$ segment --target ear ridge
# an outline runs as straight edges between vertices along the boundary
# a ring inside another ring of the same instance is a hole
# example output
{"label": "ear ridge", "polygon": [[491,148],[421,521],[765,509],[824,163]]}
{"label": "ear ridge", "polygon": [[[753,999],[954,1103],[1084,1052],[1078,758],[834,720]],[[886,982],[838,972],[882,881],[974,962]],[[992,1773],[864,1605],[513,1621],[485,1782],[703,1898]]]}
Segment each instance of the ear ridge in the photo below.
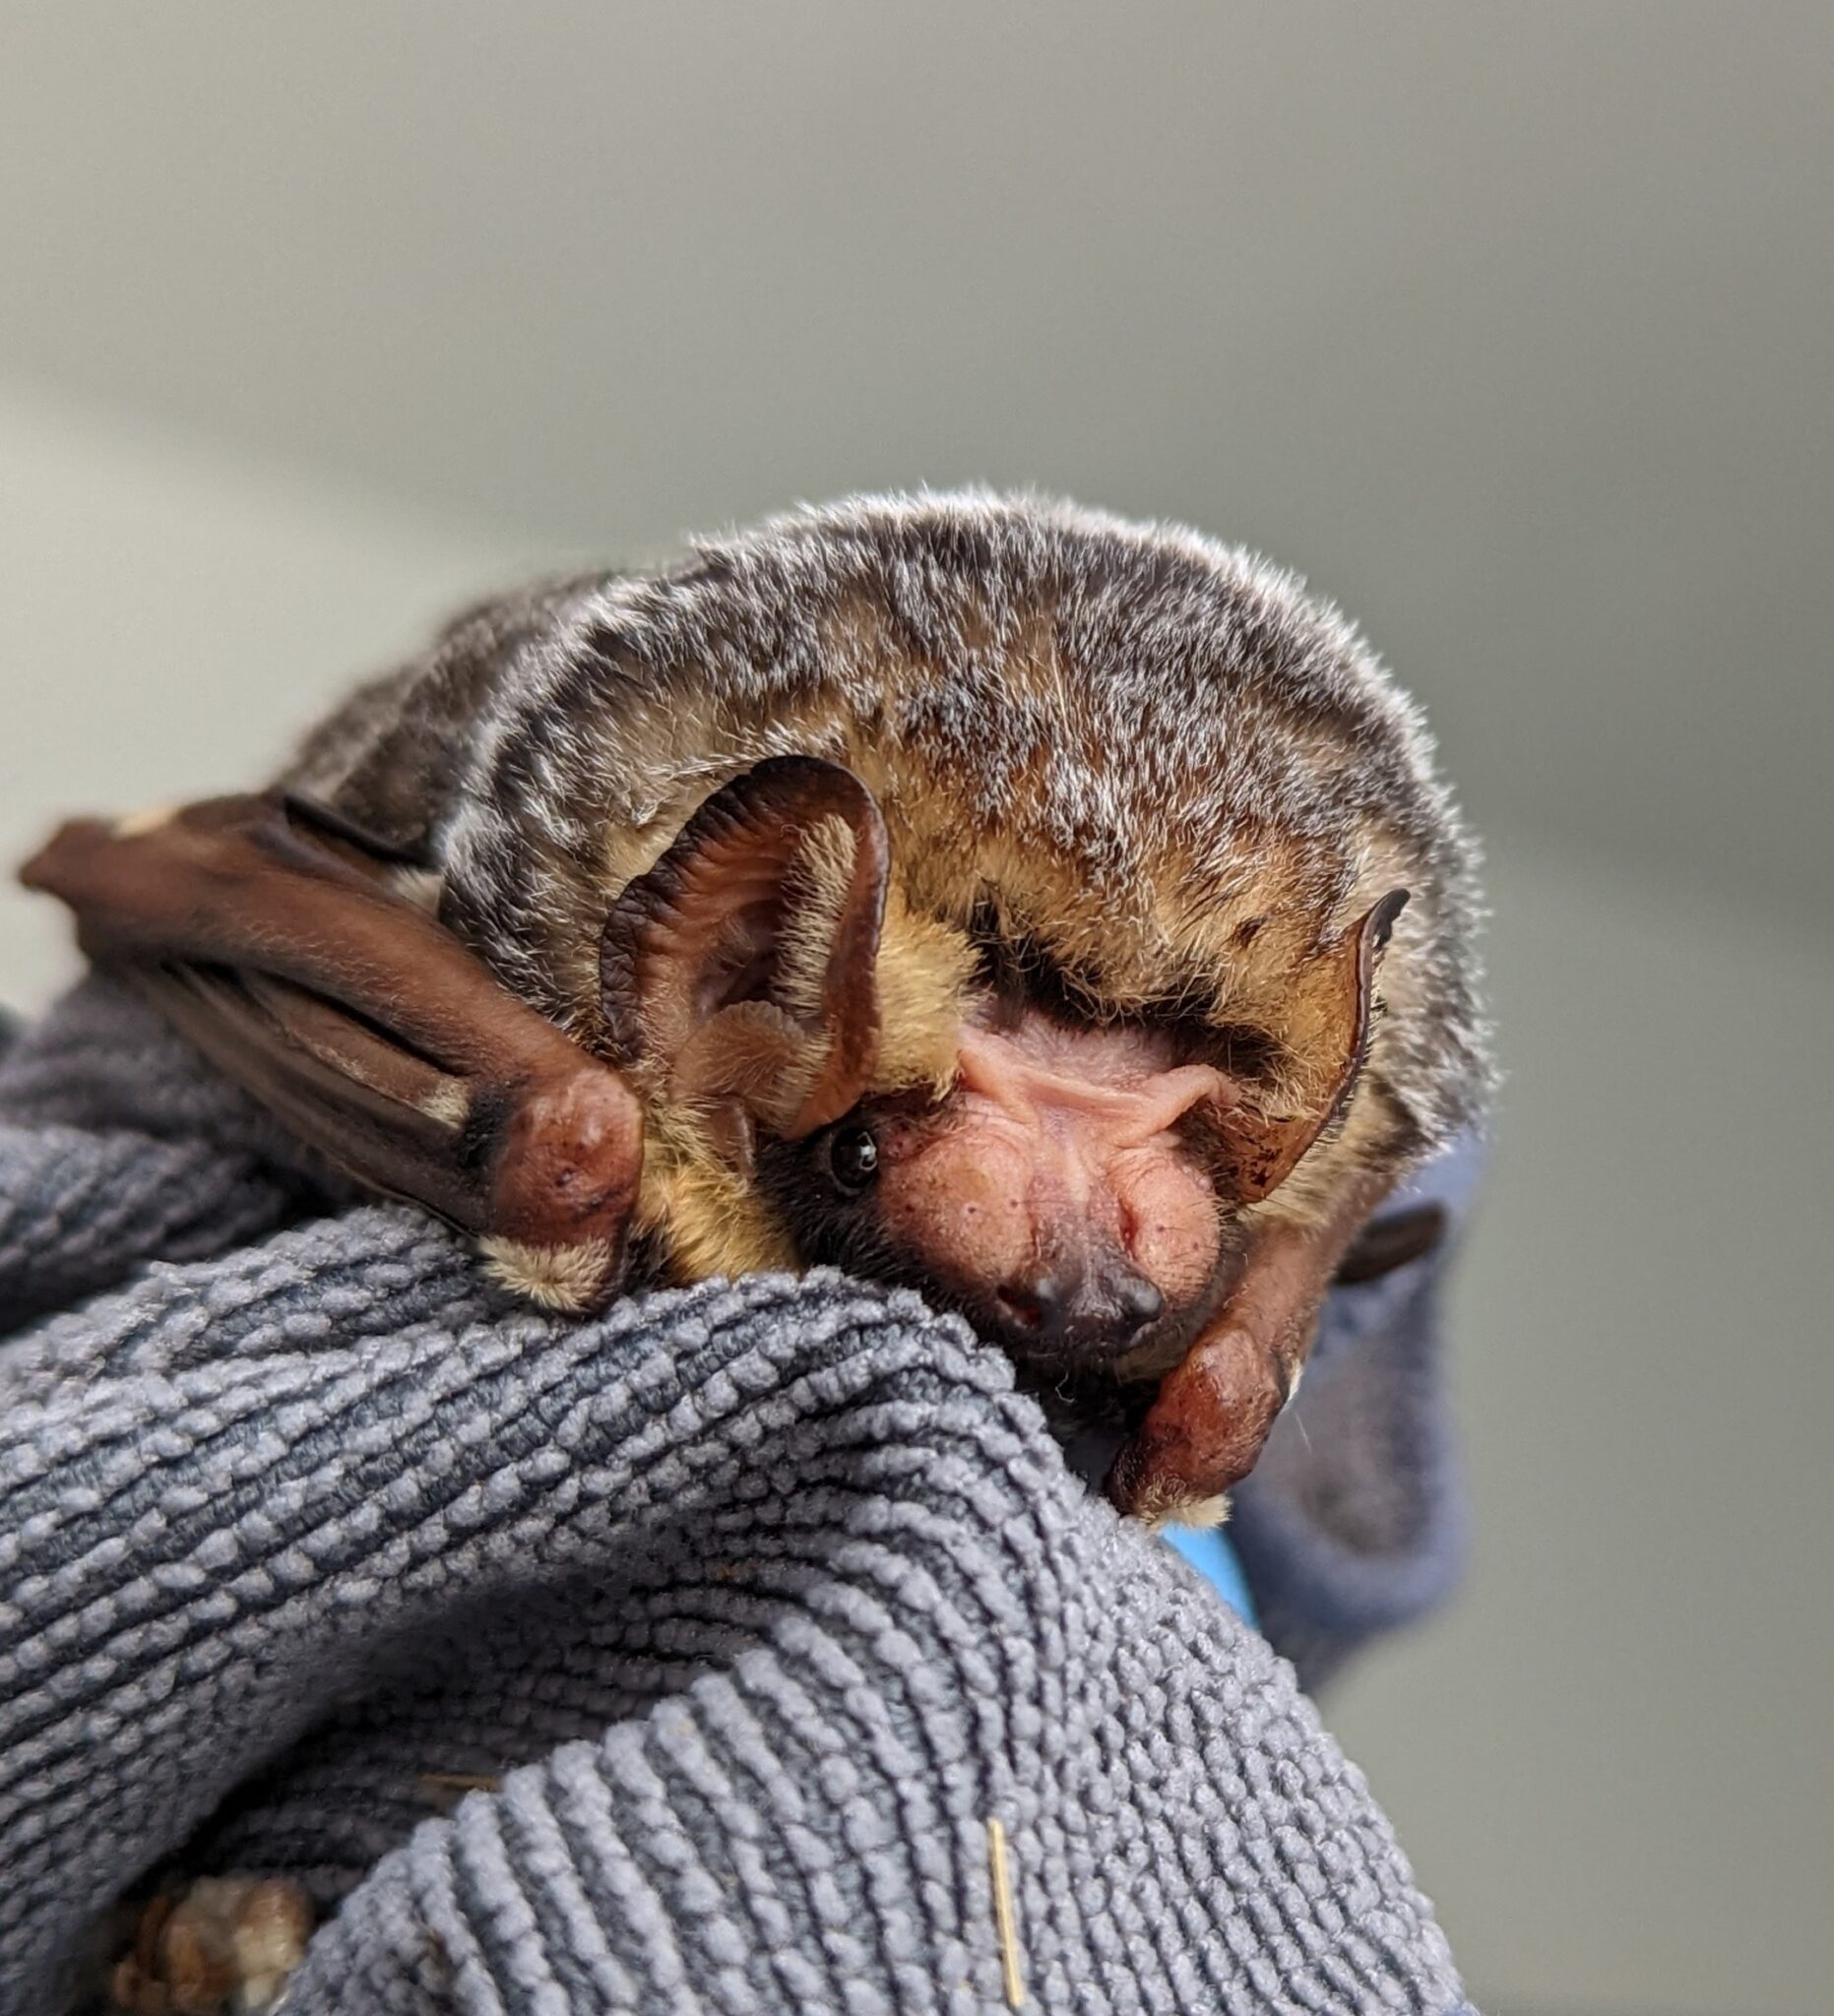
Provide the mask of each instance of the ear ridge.
{"label": "ear ridge", "polygon": [[822,1019],[822,992],[837,931],[840,927],[858,849],[854,829],[838,814],[817,819],[806,832],[787,873],[785,914],[779,937],[779,962],[776,999],[791,1018],[817,1027]]}
{"label": "ear ridge", "polygon": [[601,1027],[613,1057],[648,1071],[685,1101],[727,1098],[784,1134],[805,1133],[838,1117],[866,1091],[877,1054],[880,1021],[875,966],[889,871],[889,844],[876,800],[854,773],[821,758],[774,757],[733,779],[701,805],[658,862],[622,892],[607,916],[601,948]]}

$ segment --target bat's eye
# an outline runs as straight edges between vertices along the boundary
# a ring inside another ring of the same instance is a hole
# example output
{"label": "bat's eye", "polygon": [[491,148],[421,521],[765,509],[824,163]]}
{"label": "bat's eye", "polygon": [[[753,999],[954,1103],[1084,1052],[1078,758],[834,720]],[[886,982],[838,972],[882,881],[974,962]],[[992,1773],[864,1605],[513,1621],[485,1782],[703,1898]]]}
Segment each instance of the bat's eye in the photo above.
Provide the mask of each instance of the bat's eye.
{"label": "bat's eye", "polygon": [[877,1172],[879,1164],[878,1143],[869,1127],[854,1124],[842,1127],[831,1138],[828,1153],[829,1170],[837,1186],[844,1192],[855,1193],[869,1186]]}

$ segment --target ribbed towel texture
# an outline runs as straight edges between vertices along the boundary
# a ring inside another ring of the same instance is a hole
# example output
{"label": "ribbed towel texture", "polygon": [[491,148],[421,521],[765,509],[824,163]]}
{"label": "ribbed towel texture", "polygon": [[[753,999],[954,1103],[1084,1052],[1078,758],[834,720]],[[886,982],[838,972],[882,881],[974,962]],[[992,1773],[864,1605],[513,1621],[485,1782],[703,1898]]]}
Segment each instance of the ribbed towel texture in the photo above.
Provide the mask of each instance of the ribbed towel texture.
{"label": "ribbed towel texture", "polygon": [[67,2007],[95,1915],[154,1867],[294,1873],[329,1915],[286,2000],[287,2012],[991,2011],[1006,2008],[986,1822],[1003,1822],[1025,2006],[1048,2011],[1455,2010],[1464,2006],[1448,1952],[1384,1821],[1281,1662],[1166,1547],[1120,1521],[1076,1480],[1001,1358],[917,1301],[833,1277],[762,1278],[647,1297],[578,1325],[514,1308],[482,1283],[460,1245],[413,1213],[365,1206],[300,1219],[309,1184],[239,1105],[133,1005],[92,984],[15,1046],[0,1082],[0,2011]]}

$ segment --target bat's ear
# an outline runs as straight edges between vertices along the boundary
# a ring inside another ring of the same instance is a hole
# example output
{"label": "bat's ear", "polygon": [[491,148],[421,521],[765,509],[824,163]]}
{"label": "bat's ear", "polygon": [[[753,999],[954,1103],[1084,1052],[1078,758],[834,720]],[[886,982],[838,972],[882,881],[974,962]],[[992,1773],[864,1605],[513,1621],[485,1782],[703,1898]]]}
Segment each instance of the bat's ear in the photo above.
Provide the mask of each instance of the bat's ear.
{"label": "bat's ear", "polygon": [[601,951],[601,1008],[610,1052],[620,1063],[665,1072],[672,1096],[687,1102],[734,1105],[784,1139],[807,1134],[840,1118],[869,1088],[881,1037],[876,963],[889,867],[889,844],[878,802],[852,771],[816,758],[771,758],[728,784],[704,802],[657,865],[623,891],[607,918]]}
{"label": "bat's ear", "polygon": [[1368,1043],[1377,964],[1410,892],[1398,888],[1381,898],[1345,936],[1339,946],[1309,967],[1293,993],[1284,1046],[1300,1060],[1307,1079],[1283,1112],[1246,1099],[1218,1117],[1223,1152],[1217,1177],[1220,1193],[1233,1205],[1258,1203],[1286,1180],[1304,1154],[1346,1106],[1361,1069]]}

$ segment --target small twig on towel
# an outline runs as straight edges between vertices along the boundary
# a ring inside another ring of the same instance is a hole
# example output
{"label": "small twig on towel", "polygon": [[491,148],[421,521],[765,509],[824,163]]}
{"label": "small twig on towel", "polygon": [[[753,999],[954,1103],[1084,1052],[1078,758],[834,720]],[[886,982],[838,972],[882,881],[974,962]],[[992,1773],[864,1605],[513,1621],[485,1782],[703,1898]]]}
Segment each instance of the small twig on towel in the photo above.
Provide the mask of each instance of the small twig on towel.
{"label": "small twig on towel", "polygon": [[500,1776],[432,1772],[419,1774],[417,1782],[423,1789],[463,1793],[475,1792],[497,1792],[501,1785]]}
{"label": "small twig on towel", "polygon": [[989,1816],[986,1823],[989,1864],[992,1884],[994,1918],[1000,1953],[1005,1998],[1010,2009],[1021,2010],[1026,2000],[1011,1889],[1005,1828],[998,1818]]}

